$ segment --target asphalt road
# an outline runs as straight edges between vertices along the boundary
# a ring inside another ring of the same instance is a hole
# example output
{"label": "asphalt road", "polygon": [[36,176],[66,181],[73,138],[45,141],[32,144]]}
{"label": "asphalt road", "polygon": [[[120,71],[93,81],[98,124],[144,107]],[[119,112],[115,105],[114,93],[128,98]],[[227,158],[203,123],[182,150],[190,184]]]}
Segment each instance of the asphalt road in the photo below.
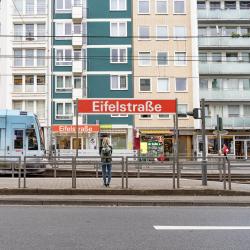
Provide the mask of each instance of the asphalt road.
{"label": "asphalt road", "polygon": [[[229,226],[250,226],[250,208],[208,207],[149,207],[145,208],[141,207],[51,207],[8,206],[0,206],[0,249],[3,250],[55,250],[75,250],[73,249],[93,250],[97,249],[104,250],[148,250],[166,249],[173,250],[182,250],[211,249],[215,250],[226,249],[250,249],[250,230],[229,229]],[[155,230],[154,225],[169,226],[215,226],[215,228],[208,230],[193,229],[183,230]],[[215,230],[217,226],[225,226],[225,229]]]}

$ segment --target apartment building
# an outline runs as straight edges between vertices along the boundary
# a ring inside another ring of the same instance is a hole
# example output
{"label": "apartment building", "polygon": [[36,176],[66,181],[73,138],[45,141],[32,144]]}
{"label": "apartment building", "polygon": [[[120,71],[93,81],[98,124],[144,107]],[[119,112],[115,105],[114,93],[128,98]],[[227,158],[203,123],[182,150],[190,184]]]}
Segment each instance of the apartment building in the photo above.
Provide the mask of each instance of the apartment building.
{"label": "apartment building", "polygon": [[[206,127],[209,131],[207,137],[207,154],[218,154],[218,150],[222,148],[223,144],[226,143],[230,149],[230,154],[245,158],[250,156],[250,57],[250,1],[239,0],[231,1],[210,1],[197,1],[199,38],[199,51],[200,61],[199,65],[200,85],[200,97],[205,99],[207,107],[207,112]],[[223,118],[223,125],[225,132],[219,136],[219,140],[213,133],[216,125],[217,115]],[[200,153],[202,149],[199,142],[202,138],[198,135],[198,142],[196,146],[197,152]]]}
{"label": "apartment building", "polygon": [[[148,0],[138,0],[133,2],[133,59],[134,97],[140,99],[178,99],[178,112],[184,114],[194,108],[199,106],[199,97],[198,64],[197,60],[191,60],[198,57],[196,6],[196,1],[172,0],[173,1],[159,0],[152,1]],[[149,114],[144,115],[136,115],[134,124],[135,128],[135,136],[134,143],[136,149],[143,153],[152,155],[156,157],[163,155],[167,156],[173,153],[173,136],[174,132],[173,115],[167,114],[161,114],[157,115]],[[179,149],[181,154],[192,154],[193,135],[194,129],[198,128],[199,123],[189,116],[183,116],[179,118],[179,135],[180,145]]]}
{"label": "apartment building", "polygon": [[131,0],[73,0],[55,0],[53,8],[53,50],[52,55],[53,59],[52,94],[52,115],[53,141],[57,149],[61,154],[65,153],[73,152],[78,148],[79,154],[96,154],[103,135],[108,135],[115,151],[114,153],[131,153],[133,148],[133,131],[132,127],[133,123],[133,117],[126,115],[84,115],[80,114],[78,119],[79,131],[79,139],[76,138],[76,98],[133,98],[132,77],[131,47],[132,42],[131,38],[132,34],[131,19]]}
{"label": "apartment building", "polygon": [[48,144],[49,125],[50,121],[49,116],[48,104],[50,97],[50,92],[49,88],[50,82],[49,74],[50,62],[50,57],[49,50],[50,46],[49,31],[49,17],[50,1],[46,0],[15,0],[11,1],[1,1],[1,33],[8,36],[1,37],[1,51],[2,55],[1,62],[1,108],[24,110],[36,113],[38,117],[46,138],[46,144]]}

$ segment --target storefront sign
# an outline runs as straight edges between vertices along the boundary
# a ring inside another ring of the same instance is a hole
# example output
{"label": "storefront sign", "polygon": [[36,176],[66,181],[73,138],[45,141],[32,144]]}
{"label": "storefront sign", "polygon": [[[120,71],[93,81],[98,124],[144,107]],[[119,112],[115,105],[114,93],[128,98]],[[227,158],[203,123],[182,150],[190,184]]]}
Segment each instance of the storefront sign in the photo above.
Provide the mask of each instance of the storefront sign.
{"label": "storefront sign", "polygon": [[[76,133],[76,125],[53,125],[52,127],[52,131],[55,133]],[[79,125],[78,128],[78,132],[81,133],[98,133],[100,130],[100,126],[98,125]]]}
{"label": "storefront sign", "polygon": [[141,114],[158,113],[156,114],[163,113],[176,113],[176,100],[150,100],[128,99],[79,99],[78,102],[78,109],[79,113],[100,114]]}
{"label": "storefront sign", "polygon": [[100,129],[112,129],[112,124],[101,124],[100,127]]}

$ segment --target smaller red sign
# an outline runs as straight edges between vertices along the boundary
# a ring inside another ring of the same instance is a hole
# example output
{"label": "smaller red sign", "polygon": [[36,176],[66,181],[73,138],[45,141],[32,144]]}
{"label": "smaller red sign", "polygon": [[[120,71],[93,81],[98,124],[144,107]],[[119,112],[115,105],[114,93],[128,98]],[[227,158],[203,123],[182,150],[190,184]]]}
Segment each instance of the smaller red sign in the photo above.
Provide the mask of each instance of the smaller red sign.
{"label": "smaller red sign", "polygon": [[126,99],[79,99],[78,102],[78,109],[79,113],[100,114],[143,114],[158,113],[156,114],[163,113],[176,113],[176,100],[156,100]]}
{"label": "smaller red sign", "polygon": [[[52,127],[52,131],[56,133],[76,133],[76,125],[53,125]],[[78,128],[78,132],[81,133],[98,133],[100,130],[100,126],[98,125],[79,125]]]}

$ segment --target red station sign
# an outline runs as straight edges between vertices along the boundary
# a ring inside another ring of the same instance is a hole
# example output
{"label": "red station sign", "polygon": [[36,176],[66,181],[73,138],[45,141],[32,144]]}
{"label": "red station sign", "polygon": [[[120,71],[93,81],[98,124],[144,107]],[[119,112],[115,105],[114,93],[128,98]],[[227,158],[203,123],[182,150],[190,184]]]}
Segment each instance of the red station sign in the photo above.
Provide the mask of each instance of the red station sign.
{"label": "red station sign", "polygon": [[158,100],[152,99],[154,100],[130,99],[78,99],[78,113],[97,114],[146,114],[155,113],[159,114],[160,113],[176,113],[176,100]]}
{"label": "red station sign", "polygon": [[[76,125],[53,125],[52,127],[52,131],[56,133],[76,133],[77,127]],[[98,133],[100,129],[100,126],[98,125],[79,125],[78,128],[78,132],[81,133]]]}

